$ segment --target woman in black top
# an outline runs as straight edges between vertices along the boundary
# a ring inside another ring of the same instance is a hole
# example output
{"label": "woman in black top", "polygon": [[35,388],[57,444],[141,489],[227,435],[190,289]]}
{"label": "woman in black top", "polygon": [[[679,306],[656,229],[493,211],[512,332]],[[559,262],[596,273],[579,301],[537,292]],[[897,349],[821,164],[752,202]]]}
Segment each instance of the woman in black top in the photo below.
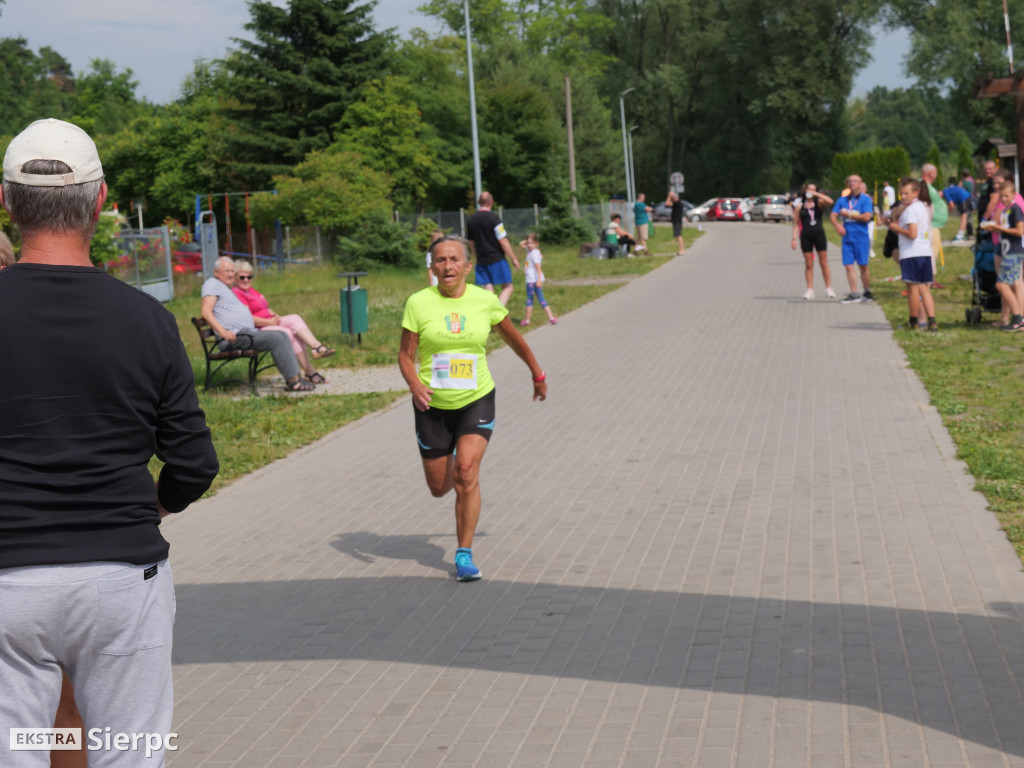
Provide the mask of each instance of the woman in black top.
{"label": "woman in black top", "polygon": [[813,271],[814,251],[817,251],[828,298],[837,298],[831,286],[830,272],[827,260],[827,242],[823,223],[834,203],[831,198],[817,191],[816,183],[806,182],[802,188],[800,197],[793,203],[794,211],[794,224],[792,242],[792,247],[795,251],[799,245],[805,260],[805,274],[807,289],[803,295],[804,300],[814,299],[813,280]]}

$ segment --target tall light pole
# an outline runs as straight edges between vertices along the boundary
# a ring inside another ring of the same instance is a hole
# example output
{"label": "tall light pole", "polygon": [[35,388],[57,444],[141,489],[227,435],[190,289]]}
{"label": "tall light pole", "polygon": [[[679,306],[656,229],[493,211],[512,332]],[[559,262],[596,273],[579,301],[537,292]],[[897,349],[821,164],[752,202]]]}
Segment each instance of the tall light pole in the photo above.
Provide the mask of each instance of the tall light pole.
{"label": "tall light pole", "polygon": [[628,140],[624,108],[624,96],[637,89],[633,88],[629,88],[620,93],[620,117],[622,132],[622,136],[624,155],[624,161],[626,177],[626,188],[627,202],[629,201],[631,184],[630,179]]}
{"label": "tall light pole", "polygon": [[637,196],[635,177],[635,163],[632,138],[633,132],[638,129],[638,125],[634,125],[629,128],[628,135],[629,164],[630,200],[635,200]]}
{"label": "tall light pole", "polygon": [[464,0],[464,12],[465,16],[469,90],[470,100],[472,141],[474,165],[475,200],[478,201],[482,192],[481,172],[476,109],[474,75],[473,68],[471,34],[469,8],[469,0]]}

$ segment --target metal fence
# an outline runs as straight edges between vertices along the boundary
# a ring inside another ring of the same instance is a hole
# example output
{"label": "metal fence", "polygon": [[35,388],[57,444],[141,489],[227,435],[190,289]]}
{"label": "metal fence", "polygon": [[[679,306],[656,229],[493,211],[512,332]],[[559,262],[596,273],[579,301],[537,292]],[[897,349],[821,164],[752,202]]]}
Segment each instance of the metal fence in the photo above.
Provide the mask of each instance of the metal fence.
{"label": "metal fence", "polygon": [[[616,200],[598,204],[578,206],[577,215],[597,237],[599,232],[608,222],[612,213],[617,212],[622,216],[622,227],[630,231],[634,226],[634,218],[632,206],[625,201]],[[523,238],[530,231],[539,229],[543,225],[547,212],[546,208],[535,206],[531,208],[495,208],[494,212],[500,217],[514,242]],[[428,211],[421,214],[395,212],[395,220],[415,228],[421,219],[429,219],[445,232],[465,236],[465,223],[472,211]]]}
{"label": "metal fence", "polygon": [[159,228],[145,229],[138,231],[123,231],[114,236],[118,249],[118,257],[104,265],[106,271],[113,276],[153,296],[164,303],[174,298],[174,288],[169,231],[165,225]]}

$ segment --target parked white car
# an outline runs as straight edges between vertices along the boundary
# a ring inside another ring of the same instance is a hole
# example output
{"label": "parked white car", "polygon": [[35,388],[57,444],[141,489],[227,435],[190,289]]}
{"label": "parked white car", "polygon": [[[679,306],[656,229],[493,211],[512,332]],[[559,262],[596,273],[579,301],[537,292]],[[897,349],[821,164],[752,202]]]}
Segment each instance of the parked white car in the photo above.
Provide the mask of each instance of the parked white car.
{"label": "parked white car", "polygon": [[766,195],[757,198],[750,212],[753,220],[792,222],[792,208],[785,195]]}

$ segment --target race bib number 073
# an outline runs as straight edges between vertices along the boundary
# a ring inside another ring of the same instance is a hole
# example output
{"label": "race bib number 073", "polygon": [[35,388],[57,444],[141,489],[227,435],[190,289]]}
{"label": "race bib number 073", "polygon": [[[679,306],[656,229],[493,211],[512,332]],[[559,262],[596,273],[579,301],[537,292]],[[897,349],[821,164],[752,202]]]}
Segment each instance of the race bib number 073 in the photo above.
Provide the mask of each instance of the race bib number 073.
{"label": "race bib number 073", "polygon": [[440,353],[432,355],[431,370],[431,389],[450,389],[471,390],[477,388],[477,355],[469,353]]}

